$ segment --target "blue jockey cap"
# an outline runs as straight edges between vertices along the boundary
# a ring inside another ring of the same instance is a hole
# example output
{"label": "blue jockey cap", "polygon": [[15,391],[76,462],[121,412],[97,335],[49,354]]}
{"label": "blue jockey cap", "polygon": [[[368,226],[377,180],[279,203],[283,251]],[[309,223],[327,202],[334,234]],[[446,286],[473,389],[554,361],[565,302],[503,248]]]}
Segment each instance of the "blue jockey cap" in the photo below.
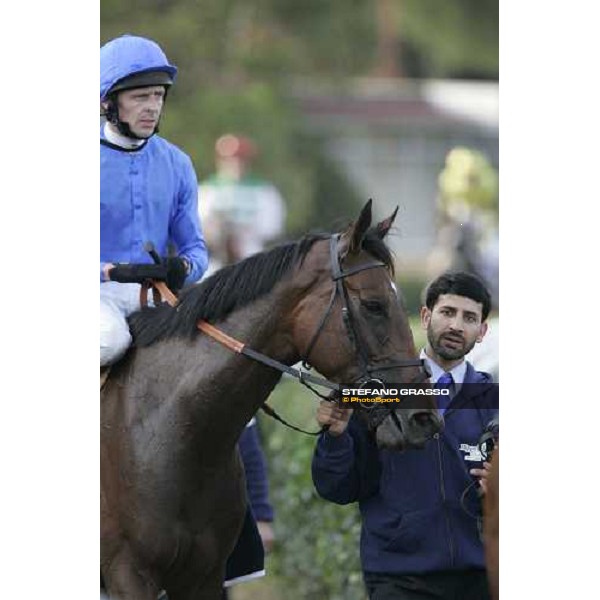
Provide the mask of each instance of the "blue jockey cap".
{"label": "blue jockey cap", "polygon": [[169,86],[173,84],[177,73],[177,68],[169,62],[164,52],[157,43],[149,39],[128,34],[114,39],[106,43],[100,50],[100,101],[105,100],[109,93],[121,90],[154,85],[160,85]]}

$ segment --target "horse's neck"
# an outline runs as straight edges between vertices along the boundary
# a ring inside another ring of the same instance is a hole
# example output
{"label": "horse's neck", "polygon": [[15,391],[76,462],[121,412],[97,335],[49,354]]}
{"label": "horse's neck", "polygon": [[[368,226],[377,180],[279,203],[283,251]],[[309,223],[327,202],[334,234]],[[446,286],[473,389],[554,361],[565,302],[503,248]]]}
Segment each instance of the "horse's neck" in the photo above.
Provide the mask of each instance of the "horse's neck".
{"label": "horse's neck", "polygon": [[[216,392],[213,396],[213,401],[201,408],[214,425],[222,430],[224,442],[232,444],[237,440],[246,424],[267,398],[281,377],[281,373],[247,357],[239,355],[218,345],[214,340],[205,340],[202,345],[210,356],[208,377]],[[280,361],[289,362],[289,357],[280,338],[282,334],[282,317],[277,302],[270,298],[265,298],[233,314],[218,327],[250,348]]]}
{"label": "horse's neck", "polygon": [[[192,342],[176,339],[138,350],[129,375],[130,381],[135,381],[129,405],[132,412],[130,422],[143,421],[152,429],[164,431],[166,436],[174,439],[180,436],[179,430],[184,432],[186,442],[193,446],[202,446],[203,452],[209,447],[211,456],[232,449],[247,423],[266,399],[282,375],[278,372],[226,348],[208,336],[200,335]],[[234,313],[217,327],[252,348],[276,359],[288,362],[280,337],[284,337],[277,307],[280,303],[274,298],[266,298]],[[183,452],[189,451],[181,443],[177,445]]]}

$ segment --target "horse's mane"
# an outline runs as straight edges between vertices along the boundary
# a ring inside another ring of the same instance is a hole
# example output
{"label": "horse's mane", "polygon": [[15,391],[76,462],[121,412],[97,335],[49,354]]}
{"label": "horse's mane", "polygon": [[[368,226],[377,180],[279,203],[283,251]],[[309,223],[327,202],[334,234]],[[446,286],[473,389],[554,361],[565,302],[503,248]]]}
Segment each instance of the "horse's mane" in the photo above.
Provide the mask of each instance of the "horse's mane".
{"label": "horse's mane", "polygon": [[[185,337],[192,338],[198,331],[196,325],[198,320],[205,320],[212,323],[217,323],[234,311],[247,305],[270,292],[276,284],[284,278],[294,265],[301,264],[308,252],[317,241],[329,238],[331,234],[312,233],[295,242],[284,244],[267,251],[253,255],[238,263],[224,267],[199,284],[191,286],[182,292],[176,308],[164,303],[157,307],[145,307],[131,315],[128,320],[135,345],[139,347],[148,346],[158,341],[173,337]],[[372,229],[364,236],[362,245],[363,249],[377,259],[383,262],[393,274],[394,263],[391,251]]]}

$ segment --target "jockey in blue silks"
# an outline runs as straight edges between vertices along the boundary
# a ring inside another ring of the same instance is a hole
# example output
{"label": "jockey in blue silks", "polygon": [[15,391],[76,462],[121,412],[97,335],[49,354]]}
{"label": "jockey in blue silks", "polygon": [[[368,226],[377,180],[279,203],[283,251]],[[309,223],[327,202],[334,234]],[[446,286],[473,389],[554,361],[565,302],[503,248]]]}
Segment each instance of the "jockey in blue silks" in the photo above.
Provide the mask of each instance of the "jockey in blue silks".
{"label": "jockey in blue silks", "polygon": [[[105,118],[101,125],[100,142],[101,175],[100,274],[100,325],[101,365],[112,364],[124,354],[131,341],[126,317],[139,308],[140,284],[148,279],[162,280],[175,290],[199,280],[207,268],[208,257],[198,215],[197,178],[190,158],[177,147],[156,134],[167,93],[177,74],[177,68],[171,64],[157,43],[141,37],[125,35],[106,43],[100,50],[100,92],[101,112]],[[166,257],[170,248],[175,248],[177,255],[164,259],[160,265],[154,264],[145,247],[146,242],[152,242],[159,256]]]}

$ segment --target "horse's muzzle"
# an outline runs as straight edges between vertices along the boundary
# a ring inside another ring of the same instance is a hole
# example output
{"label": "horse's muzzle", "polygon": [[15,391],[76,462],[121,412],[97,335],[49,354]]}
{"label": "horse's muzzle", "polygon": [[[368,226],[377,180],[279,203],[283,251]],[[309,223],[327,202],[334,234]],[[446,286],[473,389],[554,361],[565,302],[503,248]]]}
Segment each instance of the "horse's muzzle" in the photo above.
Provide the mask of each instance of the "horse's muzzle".
{"label": "horse's muzzle", "polygon": [[444,423],[443,419],[437,410],[419,410],[412,413],[408,420],[407,441],[412,445],[418,446],[422,445],[443,429]]}

